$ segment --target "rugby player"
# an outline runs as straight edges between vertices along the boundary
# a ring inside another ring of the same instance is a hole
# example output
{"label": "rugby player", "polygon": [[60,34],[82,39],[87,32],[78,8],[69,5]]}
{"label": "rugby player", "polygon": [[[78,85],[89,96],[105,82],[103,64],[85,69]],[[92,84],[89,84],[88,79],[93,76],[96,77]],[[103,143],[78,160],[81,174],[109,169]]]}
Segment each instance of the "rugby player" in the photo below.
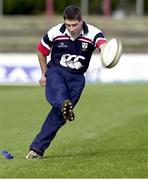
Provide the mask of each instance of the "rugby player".
{"label": "rugby player", "polygon": [[[97,47],[100,51],[102,45],[107,41],[103,34],[101,30],[91,25],[86,23],[83,18],[80,8],[73,6],[68,6],[63,13],[64,22],[55,26],[48,31],[43,37],[37,46],[38,56],[39,61],[42,73],[42,75],[39,81],[40,85],[44,87],[45,85],[45,92],[47,101],[51,104],[52,108],[44,122],[40,131],[34,139],[29,148],[29,151],[26,157],[28,159],[39,158],[43,157],[45,151],[49,146],[59,129],[68,121],[73,121],[75,117],[73,110],[79,99],[85,85],[85,80],[84,73],[87,71],[89,64],[93,52]],[[47,64],[47,58],[50,54],[51,59]]]}

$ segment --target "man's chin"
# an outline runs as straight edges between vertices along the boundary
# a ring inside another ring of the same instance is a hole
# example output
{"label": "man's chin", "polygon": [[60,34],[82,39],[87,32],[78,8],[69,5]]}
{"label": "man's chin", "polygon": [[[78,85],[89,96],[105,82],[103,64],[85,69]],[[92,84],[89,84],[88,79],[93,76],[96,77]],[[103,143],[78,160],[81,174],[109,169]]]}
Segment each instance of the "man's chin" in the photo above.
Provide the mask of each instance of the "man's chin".
{"label": "man's chin", "polygon": [[72,34],[70,35],[74,38],[78,37],[78,35],[76,34]]}

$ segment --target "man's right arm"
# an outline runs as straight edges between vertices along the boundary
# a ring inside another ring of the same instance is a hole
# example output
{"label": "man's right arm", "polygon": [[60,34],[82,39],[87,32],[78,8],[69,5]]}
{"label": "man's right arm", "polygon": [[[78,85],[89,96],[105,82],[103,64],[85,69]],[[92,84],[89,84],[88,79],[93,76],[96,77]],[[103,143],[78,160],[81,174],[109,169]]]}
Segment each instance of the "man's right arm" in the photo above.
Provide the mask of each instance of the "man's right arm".
{"label": "man's right arm", "polygon": [[39,82],[41,86],[45,86],[46,84],[46,79],[45,75],[47,68],[47,56],[49,56],[52,45],[53,34],[55,30],[52,30],[52,29],[48,31],[49,32],[45,34],[39,43],[38,42],[37,49],[38,57],[41,69],[42,75],[39,81]]}
{"label": "man's right arm", "polygon": [[38,55],[39,62],[41,69],[42,75],[39,81],[41,87],[42,85],[44,87],[46,84],[46,79],[45,75],[47,67],[47,59],[46,55],[42,54],[39,50],[37,51]]}

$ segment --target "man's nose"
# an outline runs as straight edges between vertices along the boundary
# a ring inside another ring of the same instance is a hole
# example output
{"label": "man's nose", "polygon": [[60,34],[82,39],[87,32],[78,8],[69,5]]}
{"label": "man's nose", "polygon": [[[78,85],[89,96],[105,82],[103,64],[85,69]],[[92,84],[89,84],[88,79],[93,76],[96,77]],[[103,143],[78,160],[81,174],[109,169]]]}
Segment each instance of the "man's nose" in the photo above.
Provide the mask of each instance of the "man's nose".
{"label": "man's nose", "polygon": [[71,32],[74,31],[74,27],[72,26],[70,26],[69,29]]}

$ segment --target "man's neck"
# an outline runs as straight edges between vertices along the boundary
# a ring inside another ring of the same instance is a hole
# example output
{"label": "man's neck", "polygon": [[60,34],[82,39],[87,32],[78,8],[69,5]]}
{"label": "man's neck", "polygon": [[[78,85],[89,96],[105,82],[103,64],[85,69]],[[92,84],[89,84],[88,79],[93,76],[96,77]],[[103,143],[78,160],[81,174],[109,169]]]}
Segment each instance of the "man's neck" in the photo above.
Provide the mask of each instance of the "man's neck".
{"label": "man's neck", "polygon": [[70,39],[74,41],[76,39],[81,35],[84,34],[83,30],[81,30],[79,34],[77,36],[73,36],[67,31],[69,30],[66,30],[66,34],[70,37]]}

